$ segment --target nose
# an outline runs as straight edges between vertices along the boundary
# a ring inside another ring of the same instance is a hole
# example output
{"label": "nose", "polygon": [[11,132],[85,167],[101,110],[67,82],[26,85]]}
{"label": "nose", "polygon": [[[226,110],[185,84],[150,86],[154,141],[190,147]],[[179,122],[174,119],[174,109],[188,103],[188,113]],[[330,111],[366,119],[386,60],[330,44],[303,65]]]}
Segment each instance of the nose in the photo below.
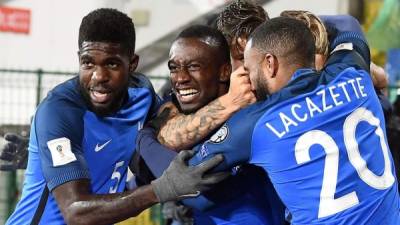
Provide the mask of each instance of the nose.
{"label": "nose", "polygon": [[108,82],[110,79],[110,77],[107,71],[101,67],[97,66],[92,74],[92,75],[91,79],[97,82],[97,83],[101,83]]}
{"label": "nose", "polygon": [[177,72],[173,78],[175,79],[176,83],[185,83],[189,81],[190,81],[190,76],[186,68],[182,68],[184,69],[181,69]]}

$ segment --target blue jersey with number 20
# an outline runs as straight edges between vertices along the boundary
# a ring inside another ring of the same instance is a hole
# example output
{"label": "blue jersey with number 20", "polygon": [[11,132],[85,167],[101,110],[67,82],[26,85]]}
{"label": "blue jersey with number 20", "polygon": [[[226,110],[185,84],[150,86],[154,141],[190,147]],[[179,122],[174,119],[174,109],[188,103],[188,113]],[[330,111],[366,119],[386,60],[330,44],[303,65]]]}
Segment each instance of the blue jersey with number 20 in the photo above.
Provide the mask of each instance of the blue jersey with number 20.
{"label": "blue jersey with number 20", "polygon": [[297,71],[287,86],[264,101],[251,106],[237,113],[221,128],[218,141],[210,140],[199,146],[197,155],[191,160],[191,164],[196,164],[218,153],[223,153],[226,159],[218,169],[222,170],[244,162],[248,162],[262,167],[268,174],[278,194],[292,216],[291,224],[342,225],[393,225],[400,224],[399,197],[393,162],[387,143],[383,113],[367,70],[368,57],[365,52],[369,53],[367,45],[354,34],[348,33],[342,36],[339,49],[331,55],[324,70],[320,73],[310,69],[302,69]]}

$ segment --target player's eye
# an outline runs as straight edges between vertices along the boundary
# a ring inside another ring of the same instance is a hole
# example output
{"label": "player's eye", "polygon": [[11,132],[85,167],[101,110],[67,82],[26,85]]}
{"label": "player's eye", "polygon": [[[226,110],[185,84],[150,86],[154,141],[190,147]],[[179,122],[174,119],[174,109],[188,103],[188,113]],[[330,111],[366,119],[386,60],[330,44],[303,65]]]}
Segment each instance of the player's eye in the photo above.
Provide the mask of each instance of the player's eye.
{"label": "player's eye", "polygon": [[173,64],[169,64],[168,67],[170,71],[170,73],[174,73],[178,72],[178,67],[177,66]]}
{"label": "player's eye", "polygon": [[188,71],[192,72],[196,72],[200,70],[201,69],[201,65],[200,64],[192,63],[193,64],[189,64],[187,67]]}
{"label": "player's eye", "polygon": [[113,62],[111,62],[107,64],[107,67],[111,69],[115,69],[118,68],[119,64],[120,63]]}
{"label": "player's eye", "polygon": [[82,59],[81,64],[82,69],[89,69],[93,67],[94,65],[91,61],[87,60],[83,60]]}

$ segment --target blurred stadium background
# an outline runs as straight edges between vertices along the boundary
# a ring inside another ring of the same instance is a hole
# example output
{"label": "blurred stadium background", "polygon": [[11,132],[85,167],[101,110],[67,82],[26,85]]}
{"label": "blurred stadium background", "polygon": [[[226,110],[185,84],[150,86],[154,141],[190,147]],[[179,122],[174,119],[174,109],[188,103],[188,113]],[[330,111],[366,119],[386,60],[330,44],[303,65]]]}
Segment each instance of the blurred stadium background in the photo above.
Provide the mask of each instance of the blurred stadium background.
{"label": "blurred stadium background", "polygon": [[[82,17],[93,9],[101,7],[113,7],[125,12],[132,17],[135,23],[137,35],[136,47],[140,60],[138,71],[150,77],[157,91],[168,80],[167,58],[170,45],[179,30],[190,24],[212,24],[218,12],[230,1],[224,0],[88,0],[83,1],[21,0],[0,0],[0,145],[4,142],[3,135],[8,132],[16,132],[24,136],[28,136],[30,119],[37,105],[53,87],[76,74],[78,66],[76,51],[77,47],[78,28]],[[373,61],[385,68],[388,74],[390,83],[387,93],[392,103],[400,93],[400,0],[332,0],[328,1],[310,0],[258,0],[272,17],[277,16],[281,11],[289,9],[299,9],[308,10],[319,15],[350,14],[356,17],[362,23],[372,50]],[[8,172],[0,171],[0,224],[4,224],[13,209],[20,193],[24,171]],[[138,216],[122,224],[163,225],[160,207],[156,206]]]}

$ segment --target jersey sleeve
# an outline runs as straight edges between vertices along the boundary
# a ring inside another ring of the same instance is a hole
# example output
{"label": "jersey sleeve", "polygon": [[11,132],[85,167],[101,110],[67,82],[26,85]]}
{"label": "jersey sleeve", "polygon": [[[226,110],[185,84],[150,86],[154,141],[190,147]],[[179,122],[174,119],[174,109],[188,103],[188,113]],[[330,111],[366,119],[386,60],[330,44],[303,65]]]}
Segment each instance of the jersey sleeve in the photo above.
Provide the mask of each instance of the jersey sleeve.
{"label": "jersey sleeve", "polygon": [[38,107],[34,120],[34,130],[37,141],[42,170],[50,192],[56,187],[68,181],[79,179],[90,179],[89,173],[84,156],[82,147],[83,127],[83,114],[84,110],[76,106],[73,102],[54,99],[56,97],[50,97]]}
{"label": "jersey sleeve", "polygon": [[330,41],[330,55],[326,64],[328,65],[337,64],[344,64],[348,67],[351,66],[357,69],[361,69],[369,72],[370,64],[370,50],[359,23],[354,17],[347,15],[340,15],[336,16],[320,16],[327,28]]}
{"label": "jersey sleeve", "polygon": [[249,160],[251,152],[251,142],[253,129],[257,118],[253,117],[252,116],[251,106],[236,113],[215,133],[205,142],[195,147],[196,154],[189,162],[190,165],[197,165],[215,155],[220,154],[224,155],[224,161],[217,166],[213,171],[221,171],[228,170],[235,166],[245,163]]}
{"label": "jersey sleeve", "polygon": [[[146,127],[140,131],[136,140],[136,151],[134,156],[133,165],[131,162],[131,170],[135,173],[137,184],[141,185],[148,184],[154,179],[160,177],[162,174],[168,167],[171,162],[175,157],[177,153],[170,149],[162,145],[157,141],[154,128]],[[245,190],[237,188],[232,189],[231,186],[239,186],[240,179],[244,177],[237,175],[229,178],[214,187],[213,190],[195,198],[192,198],[187,201],[184,199],[183,204],[198,210],[204,211],[210,209],[216,204],[225,202],[243,192]]]}
{"label": "jersey sleeve", "polygon": [[175,157],[177,153],[170,149],[169,149],[158,142],[155,131],[152,127],[146,126],[139,132],[136,141],[136,149],[134,157],[133,164],[130,165],[131,169],[140,180],[144,181],[143,184],[148,184],[152,179],[160,177],[162,174],[168,167],[171,162]]}
{"label": "jersey sleeve", "polygon": [[249,187],[249,184],[254,185],[261,185],[264,181],[263,175],[264,171],[261,169],[249,164],[245,164],[240,166],[234,167],[232,170],[232,175],[228,177],[228,178],[213,186],[211,190],[203,193],[199,196],[195,198],[189,198],[182,200],[183,204],[190,207],[203,212],[211,209],[218,205],[222,205],[244,194],[255,187]]}
{"label": "jersey sleeve", "polygon": [[249,161],[251,154],[251,145],[253,129],[260,115],[258,110],[259,104],[256,103],[236,113],[215,133],[205,142],[196,146],[194,149],[196,152],[195,156],[189,161],[189,165],[197,165],[215,155],[220,154],[224,155],[224,161],[217,166],[212,172],[232,170],[233,176],[214,186],[212,190],[203,194],[196,198],[187,199],[183,200],[183,203],[198,210],[203,211],[210,209],[216,205],[221,204],[243,193],[246,189],[246,180],[238,166],[244,164]]}

